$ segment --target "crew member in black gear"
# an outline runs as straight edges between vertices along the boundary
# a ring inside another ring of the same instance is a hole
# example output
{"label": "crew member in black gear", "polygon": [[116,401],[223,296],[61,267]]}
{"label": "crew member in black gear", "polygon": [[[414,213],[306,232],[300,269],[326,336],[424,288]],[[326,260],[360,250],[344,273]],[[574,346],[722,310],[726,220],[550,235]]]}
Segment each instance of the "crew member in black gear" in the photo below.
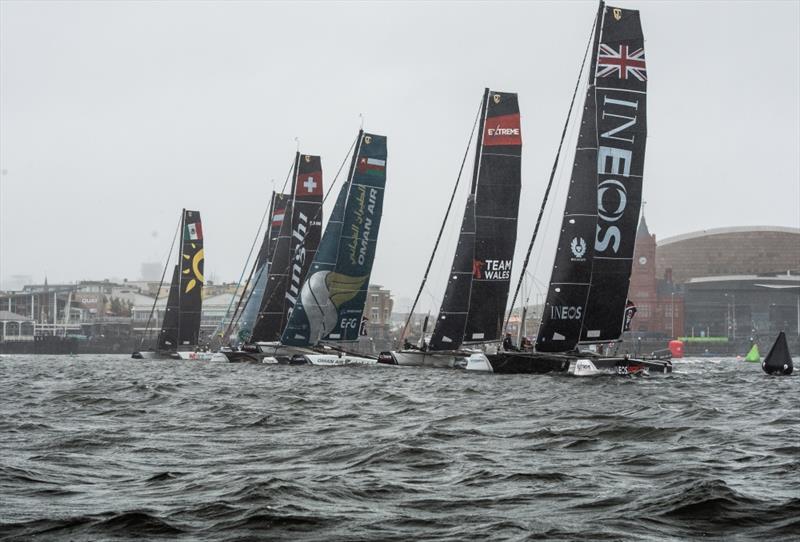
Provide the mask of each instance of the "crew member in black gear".
{"label": "crew member in black gear", "polygon": [[504,338],[502,343],[503,347],[504,350],[509,351],[516,351],[516,349],[513,344],[512,338],[510,333],[506,333],[505,338]]}

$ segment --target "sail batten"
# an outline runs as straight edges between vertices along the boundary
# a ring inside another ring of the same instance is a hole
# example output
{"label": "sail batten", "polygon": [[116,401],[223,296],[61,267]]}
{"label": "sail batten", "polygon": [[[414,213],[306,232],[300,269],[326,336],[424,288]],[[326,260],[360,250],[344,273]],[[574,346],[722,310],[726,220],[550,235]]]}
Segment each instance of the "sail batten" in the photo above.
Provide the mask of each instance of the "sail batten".
{"label": "sail batten", "polygon": [[347,179],[340,191],[308,275],[281,338],[283,344],[295,346],[315,345],[322,341],[353,341],[358,338],[375,252],[381,219],[386,177],[386,137],[360,132]]}
{"label": "sail batten", "polygon": [[567,201],[536,348],[543,352],[562,352],[574,349],[579,342],[603,342],[617,340],[622,333],[636,229],[640,206],[646,132],[646,73],[643,37],[637,11],[610,7],[601,2],[594,34],[590,71]]}
{"label": "sail batten", "polygon": [[286,324],[296,304],[299,294],[319,245],[322,225],[323,177],[320,157],[297,152],[294,160],[291,195],[286,201],[285,209],[269,267],[269,272],[258,316],[253,327],[251,341],[276,341],[280,339]]}
{"label": "sail batten", "polygon": [[158,351],[175,351],[182,346],[194,346],[198,345],[202,306],[202,292],[204,280],[204,263],[203,230],[199,212],[184,209],[182,213],[178,262],[174,267],[165,313],[157,344]]}
{"label": "sail batten", "polygon": [[502,331],[502,322],[509,290],[512,263],[516,239],[516,225],[519,207],[521,144],[520,116],[517,95],[485,89],[474,162],[471,190],[467,200],[457,247],[441,308],[430,342],[431,350],[455,350],[467,341],[490,341],[499,339]]}
{"label": "sail batten", "polygon": [[266,292],[270,265],[272,261],[276,247],[279,233],[285,218],[287,202],[291,199],[291,194],[284,194],[273,192],[271,197],[269,221],[256,261],[255,275],[253,282],[253,288],[249,295],[238,324],[238,338],[240,342],[247,342],[251,340],[254,326],[263,299]]}
{"label": "sail batten", "polygon": [[162,323],[162,327],[159,334],[157,349],[161,351],[176,350],[178,343],[179,315],[179,298],[180,284],[179,265],[174,265],[165,312]]}
{"label": "sail batten", "polygon": [[597,162],[597,221],[591,281],[583,322],[582,341],[612,341],[619,338],[623,329],[637,226],[640,212],[646,141],[646,100],[647,76],[644,52],[644,41],[638,11],[607,7],[603,10],[603,20],[596,61],[595,78],[605,82],[602,89],[595,88],[596,104],[598,153]]}

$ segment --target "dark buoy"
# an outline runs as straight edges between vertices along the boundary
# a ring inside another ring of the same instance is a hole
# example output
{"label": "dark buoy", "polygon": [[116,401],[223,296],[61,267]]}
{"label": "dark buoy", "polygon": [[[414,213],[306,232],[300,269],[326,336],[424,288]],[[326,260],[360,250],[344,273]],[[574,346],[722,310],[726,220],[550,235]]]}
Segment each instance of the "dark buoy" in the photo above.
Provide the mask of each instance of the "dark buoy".
{"label": "dark buoy", "polygon": [[762,363],[762,368],[767,374],[782,375],[790,375],[793,371],[793,362],[788,347],[786,337],[784,332],[781,331],[772,347]]}

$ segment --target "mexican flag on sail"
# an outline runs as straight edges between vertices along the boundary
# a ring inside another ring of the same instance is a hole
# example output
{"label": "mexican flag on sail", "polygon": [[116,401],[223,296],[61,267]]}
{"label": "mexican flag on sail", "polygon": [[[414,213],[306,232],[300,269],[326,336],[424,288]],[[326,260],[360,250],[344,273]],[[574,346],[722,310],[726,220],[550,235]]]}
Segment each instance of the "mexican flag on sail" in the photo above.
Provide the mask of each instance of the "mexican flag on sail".
{"label": "mexican flag on sail", "polygon": [[200,221],[195,223],[187,223],[185,226],[184,240],[190,241],[191,240],[202,240],[202,227]]}

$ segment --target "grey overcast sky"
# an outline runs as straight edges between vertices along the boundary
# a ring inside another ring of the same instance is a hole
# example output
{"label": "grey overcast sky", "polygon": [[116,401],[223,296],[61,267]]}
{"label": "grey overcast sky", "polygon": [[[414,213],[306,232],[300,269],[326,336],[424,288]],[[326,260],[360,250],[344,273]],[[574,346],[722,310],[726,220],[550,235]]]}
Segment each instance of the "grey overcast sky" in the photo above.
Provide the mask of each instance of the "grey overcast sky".
{"label": "grey overcast sky", "polygon": [[[207,276],[223,282],[237,280],[274,182],[282,186],[299,137],[302,151],[322,156],[326,184],[330,183],[359,127],[359,113],[365,116],[367,130],[388,135],[387,193],[372,281],[392,289],[399,299],[415,295],[461,160],[484,86],[519,93],[522,116],[523,183],[516,266],[521,264],[545,186],[596,9],[596,2],[92,2],[0,1],[0,289],[16,274],[51,283],[103,278],[138,279],[142,262],[164,261],[182,207],[201,211],[205,230]],[[661,238],[706,228],[755,225],[800,226],[800,11],[799,2],[620,2],[613,5],[640,10],[646,41],[649,130],[644,182],[645,213],[651,231]],[[565,192],[564,171],[533,259],[537,289],[548,281]],[[461,192],[422,307],[437,305],[442,294],[465,197]]]}

